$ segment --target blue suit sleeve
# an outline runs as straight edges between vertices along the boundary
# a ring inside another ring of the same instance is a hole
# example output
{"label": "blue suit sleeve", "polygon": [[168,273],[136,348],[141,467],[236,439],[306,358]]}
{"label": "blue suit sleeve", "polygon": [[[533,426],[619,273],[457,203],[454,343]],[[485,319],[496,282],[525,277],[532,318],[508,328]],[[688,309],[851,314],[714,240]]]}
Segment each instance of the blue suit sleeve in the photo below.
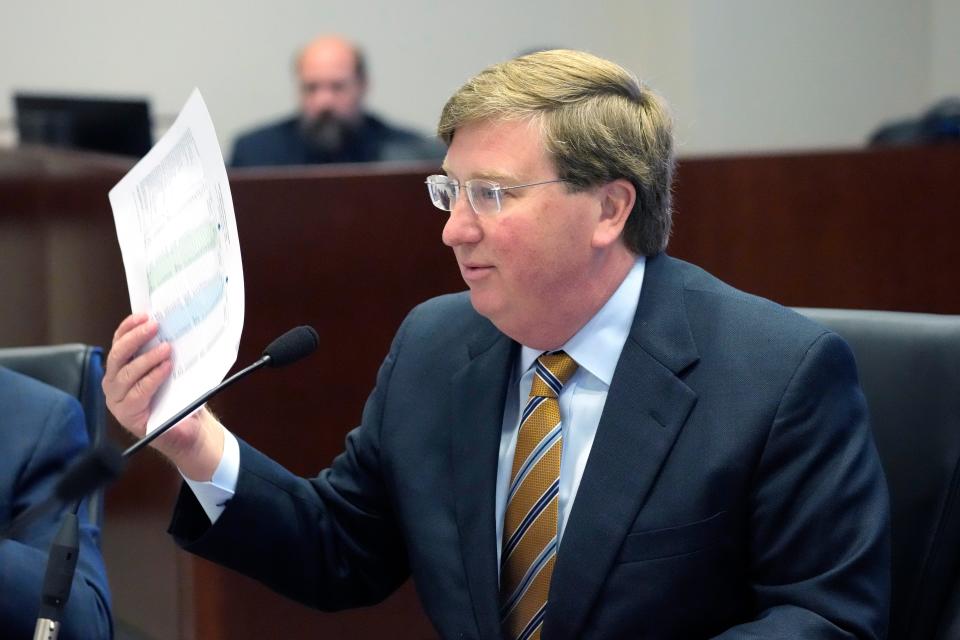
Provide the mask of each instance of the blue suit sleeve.
{"label": "blue suit sleeve", "polygon": [[377,603],[394,591],[410,574],[402,537],[393,514],[380,468],[379,434],[384,399],[404,330],[401,326],[393,348],[378,373],[377,384],[363,411],[362,425],[347,435],[345,452],[338,456],[331,466],[314,479],[301,479],[240,440],[240,470],[234,497],[213,526],[190,490],[183,486],[169,531],[179,544],[188,551],[259,580],[281,594],[321,610],[335,610]]}
{"label": "blue suit sleeve", "polygon": [[[13,539],[0,542],[0,624],[6,637],[31,637],[37,617],[49,546],[59,527],[63,514],[61,510],[47,515],[22,531]],[[87,447],[87,435],[82,411],[75,399],[65,395],[56,395],[41,424],[24,425],[24,429],[36,429],[37,436],[11,492],[11,515],[15,517],[29,507],[46,499],[52,494],[55,483],[66,464]],[[69,599],[66,605],[59,637],[65,640],[76,638],[92,639],[113,637],[109,592],[105,570],[99,547],[99,528],[86,520],[86,502],[80,506],[80,552]]]}
{"label": "blue suit sleeve", "polygon": [[783,394],[756,474],[751,509],[751,562],[748,570],[759,615],[756,621],[734,627],[718,637],[724,640],[783,637],[882,639],[886,634],[890,592],[889,504],[885,480],[869,426],[865,400],[859,387],[853,356],[845,342],[833,333],[825,333],[811,346]]}

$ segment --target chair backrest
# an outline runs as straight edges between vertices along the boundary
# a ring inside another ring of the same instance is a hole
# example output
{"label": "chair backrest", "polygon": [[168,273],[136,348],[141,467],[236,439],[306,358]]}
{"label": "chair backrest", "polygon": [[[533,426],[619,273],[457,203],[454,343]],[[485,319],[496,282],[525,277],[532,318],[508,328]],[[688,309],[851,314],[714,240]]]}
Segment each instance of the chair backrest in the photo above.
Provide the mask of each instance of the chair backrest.
{"label": "chair backrest", "polygon": [[802,313],[835,331],[849,343],[855,355],[870,414],[871,424],[889,487],[892,516],[892,560],[893,594],[889,640],[943,640],[960,638],[960,316],[834,309],[797,309]]}
{"label": "chair backrest", "polygon": [[[99,442],[104,435],[106,422],[105,401],[101,387],[103,372],[103,351],[98,347],[75,343],[60,345],[10,348],[0,349],[0,365],[46,383],[77,398],[82,406],[91,443]],[[102,492],[97,492],[89,501],[89,521],[100,524],[102,520]]]}

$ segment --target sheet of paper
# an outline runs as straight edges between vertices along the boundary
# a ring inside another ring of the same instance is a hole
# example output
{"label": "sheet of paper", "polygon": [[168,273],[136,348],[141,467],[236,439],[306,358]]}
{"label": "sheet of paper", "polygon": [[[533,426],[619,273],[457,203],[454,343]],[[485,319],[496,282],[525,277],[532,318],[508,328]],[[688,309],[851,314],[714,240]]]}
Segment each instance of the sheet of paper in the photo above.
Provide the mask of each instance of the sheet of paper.
{"label": "sheet of paper", "polygon": [[210,116],[198,90],[193,91],[173,125],[140,162],[109,192],[123,260],[133,312],[146,312],[160,323],[159,339],[173,346],[173,374],[155,398],[147,429],[148,433],[223,379],[236,360],[244,317],[244,284],[234,211],[224,163]]}

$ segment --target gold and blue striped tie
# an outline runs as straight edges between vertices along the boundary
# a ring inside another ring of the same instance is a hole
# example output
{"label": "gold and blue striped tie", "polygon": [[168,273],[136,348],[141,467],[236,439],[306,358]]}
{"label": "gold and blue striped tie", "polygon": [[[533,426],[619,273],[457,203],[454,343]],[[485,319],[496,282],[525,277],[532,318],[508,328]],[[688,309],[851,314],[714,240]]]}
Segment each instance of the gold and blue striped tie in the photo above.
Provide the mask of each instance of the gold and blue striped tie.
{"label": "gold and blue striped tie", "polygon": [[528,401],[521,417],[504,520],[500,579],[501,621],[505,636],[511,640],[526,640],[540,636],[558,544],[558,491],[562,446],[560,413],[558,399],[561,390],[576,370],[578,364],[563,351],[544,355],[538,359]]}

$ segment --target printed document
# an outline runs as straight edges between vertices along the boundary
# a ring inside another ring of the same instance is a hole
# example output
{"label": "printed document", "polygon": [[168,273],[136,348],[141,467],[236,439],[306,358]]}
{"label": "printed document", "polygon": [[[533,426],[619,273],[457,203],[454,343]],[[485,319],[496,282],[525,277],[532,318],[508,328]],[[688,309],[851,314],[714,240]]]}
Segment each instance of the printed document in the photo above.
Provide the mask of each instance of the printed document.
{"label": "printed document", "polygon": [[199,92],[195,88],[173,125],[138,164],[109,192],[133,311],[147,313],[160,324],[158,336],[147,348],[157,345],[157,339],[172,344],[173,374],[156,396],[147,428],[148,433],[221,381],[236,360],[244,319],[244,283],[233,204],[223,159],[209,113]]}

